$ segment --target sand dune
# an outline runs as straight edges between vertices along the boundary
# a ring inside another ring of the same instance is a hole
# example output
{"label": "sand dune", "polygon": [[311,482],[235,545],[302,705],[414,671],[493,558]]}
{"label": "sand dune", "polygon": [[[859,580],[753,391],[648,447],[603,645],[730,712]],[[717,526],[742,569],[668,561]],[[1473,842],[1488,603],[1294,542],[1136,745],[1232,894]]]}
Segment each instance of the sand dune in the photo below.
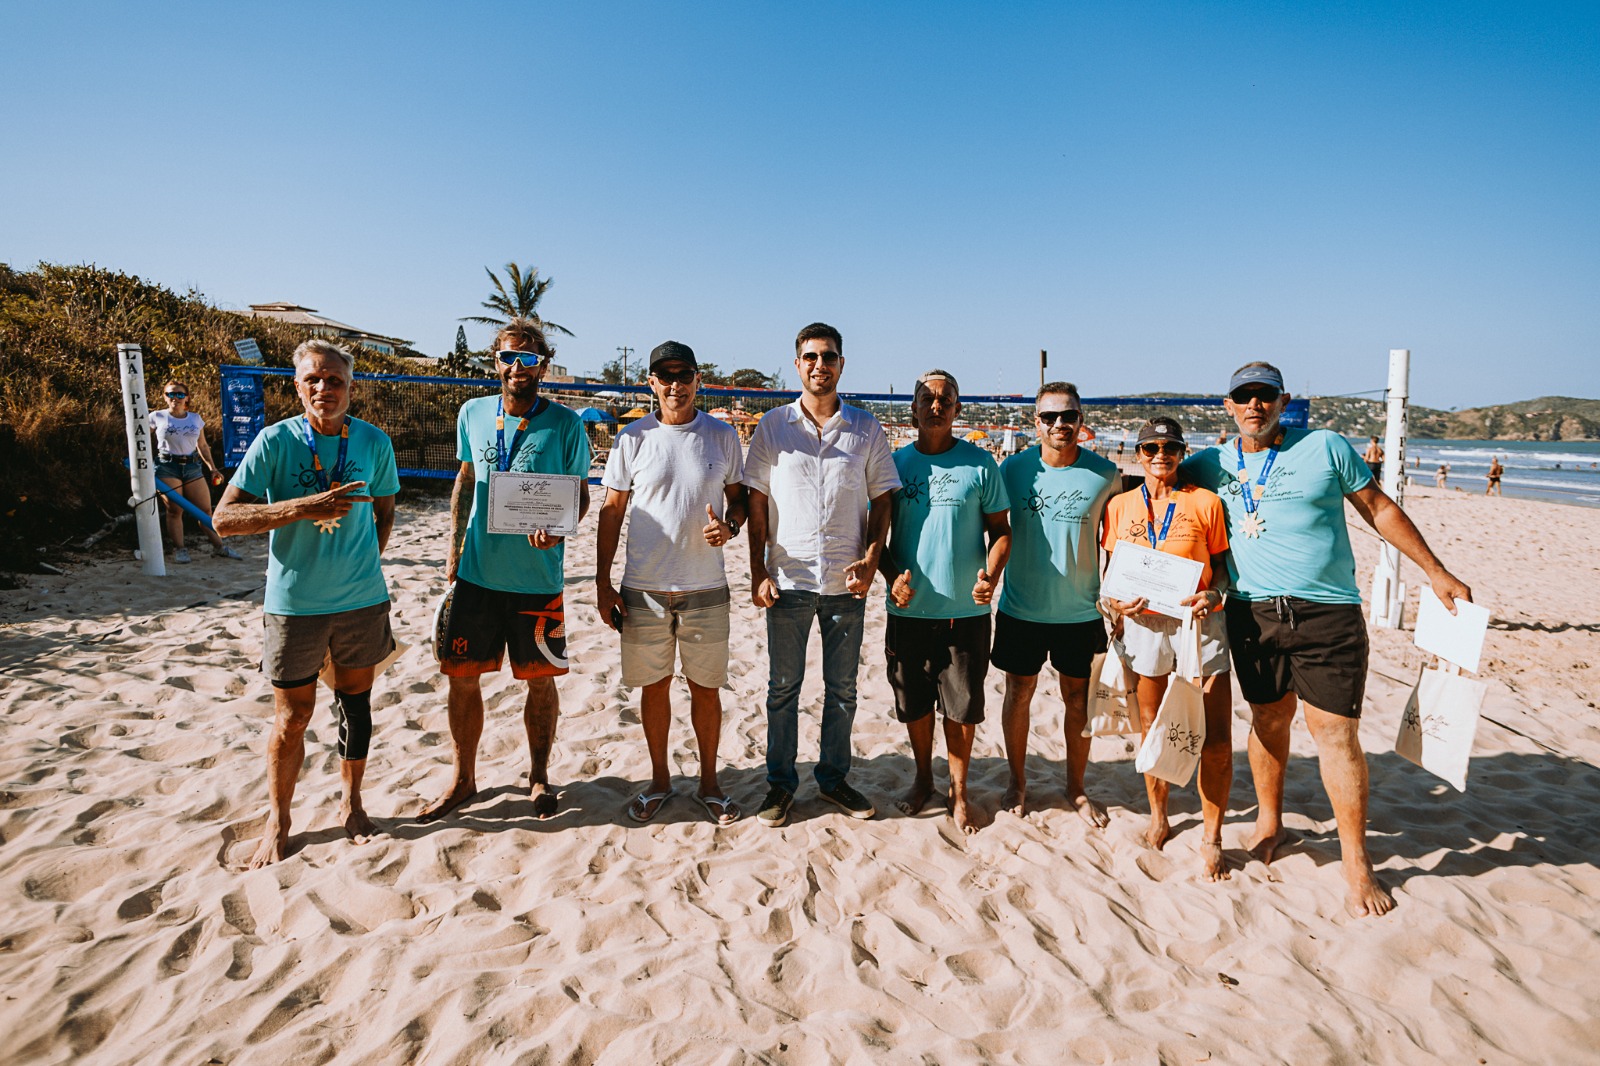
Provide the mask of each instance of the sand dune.
{"label": "sand dune", "polygon": [[[1287,798],[1299,842],[1268,870],[1239,852],[1253,812],[1242,705],[1235,720],[1236,780],[1225,841],[1239,869],[1221,886],[1197,882],[1198,803],[1191,788],[1174,794],[1175,839],[1159,854],[1140,845],[1145,803],[1127,740],[1096,740],[1090,790],[1113,807],[1110,828],[1094,832],[1062,805],[1060,710],[1053,681],[1035,709],[1032,799],[1042,808],[963,838],[940,813],[905,819],[890,810],[912,771],[883,674],[881,594],[870,606],[853,780],[889,814],[856,824],[816,797],[808,773],[790,826],[714,828],[691,798],[698,765],[685,719],[671,740],[680,798],[642,827],[620,813],[649,772],[632,692],[621,685],[613,635],[594,616],[592,517],[569,551],[571,658],[551,775],[562,787],[562,813],[540,823],[527,799],[519,691],[502,675],[489,680],[478,800],[438,825],[405,819],[446,786],[450,766],[442,684],[426,647],[415,648],[378,683],[366,796],[387,834],[354,847],[333,826],[338,786],[334,723],[324,703],[313,723],[296,806],[296,853],[273,869],[240,870],[263,820],[270,689],[256,672],[264,537],[244,541],[245,564],[204,557],[167,579],[145,579],[125,557],[100,557],[0,598],[0,1061],[23,1063],[1051,1062],[1426,1063],[1600,1062],[1600,838],[1599,587],[1591,510],[1426,491],[1411,498],[1423,531],[1495,614],[1483,670],[1492,687],[1465,796],[1391,753],[1400,710],[1422,659],[1406,633],[1378,631],[1363,737],[1371,755],[1373,855],[1400,905],[1390,918],[1356,921],[1344,916],[1336,837],[1308,735],[1297,726]],[[736,661],[725,697],[724,786],[751,810],[763,792],[765,628],[748,599],[743,538],[734,544]],[[405,503],[386,564],[401,636],[425,646],[448,517],[437,501]],[[978,730],[974,794],[993,812],[1004,784],[996,674],[988,722]],[[820,676],[808,678],[801,755],[815,756]],[[1377,541],[1355,537],[1365,575]]]}

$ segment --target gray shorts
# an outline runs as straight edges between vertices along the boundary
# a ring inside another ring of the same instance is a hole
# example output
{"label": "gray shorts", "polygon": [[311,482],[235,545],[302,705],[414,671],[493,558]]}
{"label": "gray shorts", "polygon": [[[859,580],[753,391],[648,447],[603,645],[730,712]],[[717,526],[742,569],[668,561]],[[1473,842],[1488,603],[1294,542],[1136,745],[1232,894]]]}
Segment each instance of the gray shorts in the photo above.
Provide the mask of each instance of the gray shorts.
{"label": "gray shorts", "polygon": [[275,688],[293,688],[314,682],[325,661],[330,655],[335,666],[357,669],[377,665],[392,651],[395,645],[389,618],[390,603],[386,601],[372,606],[328,614],[292,616],[264,613],[264,643],[262,669]]}
{"label": "gray shorts", "polygon": [[685,592],[641,591],[624,586],[620,591],[626,610],[621,633],[622,683],[629,687],[645,687],[672,675],[675,660],[680,660],[684,678],[704,688],[720,688],[726,684],[729,658],[729,627],[731,596],[728,587]]}

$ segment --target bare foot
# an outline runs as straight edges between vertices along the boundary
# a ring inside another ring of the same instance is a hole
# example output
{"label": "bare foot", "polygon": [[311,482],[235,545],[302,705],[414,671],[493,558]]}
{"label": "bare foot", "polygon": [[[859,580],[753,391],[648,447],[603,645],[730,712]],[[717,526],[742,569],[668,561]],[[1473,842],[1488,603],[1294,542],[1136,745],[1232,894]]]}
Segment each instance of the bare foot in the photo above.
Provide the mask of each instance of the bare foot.
{"label": "bare foot", "polygon": [[1214,842],[1210,841],[1201,841],[1200,846],[1203,867],[1202,874],[1203,879],[1209,882],[1216,882],[1230,879],[1231,875],[1224,854],[1222,842],[1219,840]]}
{"label": "bare foot", "polygon": [[260,842],[247,864],[247,869],[259,869],[281,860],[288,854],[289,830],[288,824],[280,825],[269,819]]}
{"label": "bare foot", "polygon": [[984,823],[978,811],[970,806],[965,795],[956,796],[952,793],[947,799],[947,811],[962,832],[969,835],[977,833]]}
{"label": "bare foot", "polygon": [[1170,827],[1167,819],[1164,814],[1153,814],[1151,822],[1144,835],[1144,841],[1152,849],[1160,851],[1170,836]]}
{"label": "bare foot", "polygon": [[1069,800],[1081,818],[1092,828],[1105,828],[1109,823],[1109,816],[1103,806],[1081,792],[1074,796],[1069,794]]}
{"label": "bare foot", "polygon": [[533,801],[533,807],[535,816],[541,819],[549,818],[558,812],[558,801],[556,793],[548,783],[542,782],[535,782],[530,785],[530,796]]}
{"label": "bare foot", "polygon": [[916,780],[904,798],[896,802],[895,806],[903,815],[914,816],[920,812],[934,793],[932,781]]}
{"label": "bare foot", "polygon": [[1281,826],[1270,832],[1258,831],[1252,842],[1247,846],[1251,856],[1266,865],[1270,865],[1274,858],[1278,849],[1290,841],[1290,835]]}
{"label": "bare foot", "polygon": [[356,843],[365,843],[378,833],[378,829],[362,808],[342,805],[340,811],[340,822],[350,839]]}
{"label": "bare foot", "polygon": [[1000,809],[1021,818],[1025,814],[1026,792],[1026,783],[1011,782],[1003,796]]}
{"label": "bare foot", "polygon": [[417,821],[426,823],[438,820],[463,804],[473,799],[478,794],[474,781],[457,781],[450,792],[445,796],[422,810],[417,817]]}
{"label": "bare foot", "polygon": [[1395,900],[1383,887],[1369,865],[1363,865],[1354,876],[1347,875],[1348,890],[1345,901],[1347,911],[1352,917],[1379,916],[1387,913],[1395,907]]}

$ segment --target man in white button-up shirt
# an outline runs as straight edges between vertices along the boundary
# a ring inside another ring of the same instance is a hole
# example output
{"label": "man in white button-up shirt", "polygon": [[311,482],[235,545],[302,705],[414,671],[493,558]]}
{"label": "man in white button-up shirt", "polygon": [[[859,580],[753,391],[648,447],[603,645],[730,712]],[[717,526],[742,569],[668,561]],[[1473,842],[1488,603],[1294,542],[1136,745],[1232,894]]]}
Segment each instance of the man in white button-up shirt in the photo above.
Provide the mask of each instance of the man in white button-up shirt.
{"label": "man in white button-up shirt", "polygon": [[824,323],[814,323],[799,331],[795,364],[803,393],[797,401],[766,413],[757,428],[745,462],[753,601],[767,611],[769,664],[767,780],[770,787],[757,818],[765,825],[780,826],[786,821],[799,780],[796,769],[799,696],[812,620],[819,622],[823,648],[824,694],[820,756],[815,774],[821,794],[855,818],[872,818],[874,806],[846,782],[851,760],[851,740],[866,595],[877,570],[891,515],[892,493],[901,486],[883,428],[869,412],[842,403],[836,389],[844,365],[840,332]]}

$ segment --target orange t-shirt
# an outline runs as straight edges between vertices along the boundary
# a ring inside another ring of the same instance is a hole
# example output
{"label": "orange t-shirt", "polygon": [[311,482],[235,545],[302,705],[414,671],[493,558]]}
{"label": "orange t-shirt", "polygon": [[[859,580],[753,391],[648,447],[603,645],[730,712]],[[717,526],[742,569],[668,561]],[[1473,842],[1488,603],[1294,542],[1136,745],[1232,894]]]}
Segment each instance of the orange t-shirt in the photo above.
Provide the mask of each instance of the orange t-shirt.
{"label": "orange t-shirt", "polygon": [[[1212,580],[1211,557],[1229,549],[1222,501],[1215,493],[1200,487],[1179,487],[1164,498],[1150,501],[1156,518],[1155,535],[1159,536],[1169,502],[1176,505],[1161,551],[1201,562],[1204,568],[1196,591],[1210,586]],[[1147,511],[1142,492],[1137,488],[1112,498],[1105,506],[1102,547],[1110,553],[1119,540],[1131,541],[1147,548],[1152,546]]]}

